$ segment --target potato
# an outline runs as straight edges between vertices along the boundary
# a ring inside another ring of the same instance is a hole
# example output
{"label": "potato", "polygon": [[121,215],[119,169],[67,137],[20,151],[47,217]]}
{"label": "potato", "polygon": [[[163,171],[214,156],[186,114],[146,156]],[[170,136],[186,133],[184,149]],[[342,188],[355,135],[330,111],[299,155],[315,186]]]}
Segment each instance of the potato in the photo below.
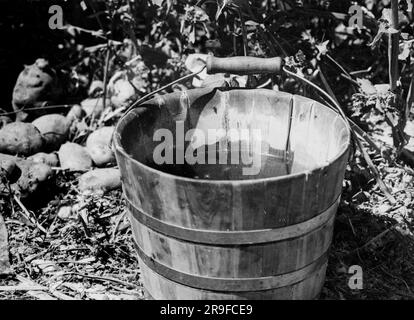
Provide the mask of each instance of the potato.
{"label": "potato", "polygon": [[63,206],[65,207],[61,207],[58,212],[57,217],[61,219],[62,220],[66,221],[71,219],[72,217],[73,219],[73,212],[72,207],[68,206]]}
{"label": "potato", "polygon": [[116,108],[126,107],[135,99],[136,95],[135,89],[128,80],[127,75],[121,72],[118,72],[113,76],[109,82],[108,87],[112,105]]}
{"label": "potato", "polygon": [[40,163],[36,163],[27,160],[25,161],[18,162],[18,166],[22,172],[20,177],[17,182],[18,187],[22,197],[26,197],[31,194],[35,192],[39,187],[39,186],[53,176],[53,172],[50,166],[46,164]]}
{"label": "potato", "polygon": [[53,151],[60,147],[60,145],[66,141],[68,137],[69,133],[70,125],[69,121],[63,115],[57,114],[49,114],[36,119],[32,123],[40,132],[42,134],[45,141],[45,148],[49,151]]}
{"label": "potato", "polygon": [[[104,111],[103,98],[90,98],[81,102],[81,106],[84,111],[87,117],[88,116],[94,115],[95,117],[99,117],[102,113]],[[106,98],[106,106],[110,106],[110,100]]]}
{"label": "potato", "polygon": [[93,97],[96,94],[102,93],[104,90],[104,85],[103,81],[97,80],[93,80],[91,84],[88,91],[88,95],[89,97]]}
{"label": "potato", "polygon": [[29,156],[41,151],[44,146],[44,140],[41,134],[37,128],[33,124],[16,122],[8,124],[0,130],[0,152],[16,155]]}
{"label": "potato", "polygon": [[86,148],[94,163],[99,167],[105,166],[106,165],[115,163],[115,157],[111,147],[111,141],[114,130],[114,127],[104,127],[99,129],[91,134],[88,138],[86,144]]}
{"label": "potato", "polygon": [[[7,125],[8,124],[12,122],[11,118],[6,115],[0,115],[0,129]],[[0,114],[5,114],[6,112],[5,110],[1,109],[0,110]]]}
{"label": "potato", "polygon": [[12,120],[10,118],[6,117],[0,117],[0,129],[7,125],[8,124],[12,122]]}
{"label": "potato", "polygon": [[2,159],[0,156],[0,196],[6,194],[10,193],[9,192],[7,184],[5,181],[10,181],[11,178],[14,171],[16,167],[16,163],[15,160],[11,159],[6,159],[8,158]]}
{"label": "potato", "polygon": [[98,167],[103,167],[110,164],[115,164],[115,158],[114,154],[111,149],[107,146],[102,144],[95,144],[97,145],[89,146],[87,150],[93,161],[96,165]]}
{"label": "potato", "polygon": [[62,169],[68,169],[72,171],[86,171],[92,168],[92,160],[85,148],[75,143],[67,143],[62,145],[58,153],[61,166]]}
{"label": "potato", "polygon": [[75,121],[76,120],[81,120],[85,113],[80,105],[74,105],[66,116],[66,119],[71,123]]}
{"label": "potato", "polygon": [[9,178],[12,174],[16,166],[16,164],[15,160],[11,159],[1,159],[0,157],[0,177],[3,173],[6,178]]}
{"label": "potato", "polygon": [[63,95],[63,88],[54,70],[49,65],[48,61],[44,59],[37,59],[33,65],[25,66],[23,70],[18,77],[13,93],[12,103],[15,111],[21,111],[17,113],[17,120],[22,121],[26,120],[30,116],[44,114],[44,112],[40,109],[35,112],[31,112],[30,115],[24,112],[24,108],[36,106],[45,101],[57,101]]}
{"label": "potato", "polygon": [[26,159],[37,163],[43,163],[48,165],[52,167],[57,167],[59,163],[59,161],[58,156],[54,153],[49,154],[45,153],[38,153]]}
{"label": "potato", "polygon": [[[10,181],[12,189],[20,194],[21,198],[27,198],[31,194],[36,191],[39,187],[53,176],[53,172],[50,166],[46,164],[40,163],[36,163],[32,161],[19,158],[4,154],[0,154],[0,163],[10,163],[16,167],[10,174],[14,180]],[[9,166],[10,169],[13,168]]]}
{"label": "potato", "polygon": [[60,268],[56,263],[55,261],[39,259],[33,259],[35,260],[31,260],[30,264],[37,272],[41,272],[45,274],[48,273],[56,272],[60,270]]}
{"label": "potato", "polygon": [[109,168],[107,169],[97,169],[86,173],[82,175],[79,179],[79,190],[83,193],[88,193],[101,194],[121,187],[121,181],[120,170],[113,168]]}

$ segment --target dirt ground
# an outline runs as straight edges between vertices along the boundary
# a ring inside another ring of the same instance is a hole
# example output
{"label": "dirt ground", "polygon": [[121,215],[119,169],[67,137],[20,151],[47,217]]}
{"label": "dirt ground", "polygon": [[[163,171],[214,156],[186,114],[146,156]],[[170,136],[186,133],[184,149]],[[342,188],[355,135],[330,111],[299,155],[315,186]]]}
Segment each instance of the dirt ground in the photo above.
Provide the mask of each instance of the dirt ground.
{"label": "dirt ground", "polygon": [[[132,236],[128,218],[125,212],[121,191],[115,191],[103,197],[80,198],[74,190],[69,177],[63,174],[57,178],[59,189],[47,206],[36,211],[39,223],[47,231],[46,235],[27,220],[25,224],[19,209],[14,207],[15,213],[5,219],[9,236],[9,243],[12,266],[17,276],[0,278],[0,286],[26,285],[35,289],[11,292],[0,291],[0,299],[34,299],[38,298],[79,299],[144,299],[145,295],[140,278],[140,270],[132,242]],[[320,299],[414,299],[414,244],[412,232],[412,210],[402,205],[409,191],[413,195],[413,171],[409,176],[403,168],[388,168],[391,181],[397,181],[395,188],[400,188],[401,202],[394,207],[386,204],[381,194],[374,188],[351,198],[347,193],[346,188],[336,219],[334,237],[329,259],[326,281]],[[73,202],[81,203],[84,215],[61,218],[57,217],[57,207]],[[350,279],[349,268],[355,265],[361,266],[363,271],[363,290],[351,290],[348,284]],[[45,290],[34,290],[41,285]]]}

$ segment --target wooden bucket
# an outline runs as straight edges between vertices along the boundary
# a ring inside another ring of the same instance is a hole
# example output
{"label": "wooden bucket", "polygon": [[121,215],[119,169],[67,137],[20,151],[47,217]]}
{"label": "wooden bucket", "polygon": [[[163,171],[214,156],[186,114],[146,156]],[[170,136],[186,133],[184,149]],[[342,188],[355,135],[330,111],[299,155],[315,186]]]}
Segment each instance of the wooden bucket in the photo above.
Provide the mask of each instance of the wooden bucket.
{"label": "wooden bucket", "polygon": [[[310,99],[265,89],[254,90],[205,88],[170,94],[154,99],[127,114],[117,127],[114,139],[117,159],[120,169],[145,288],[154,299],[317,299],[323,285],[331,241],[335,214],[339,203],[350,143],[350,133],[344,119],[333,110]],[[237,176],[238,170],[231,171],[230,180],[210,178],[205,172],[221,172],[219,166],[199,166],[193,170],[203,178],[179,176],[180,171],[173,172],[153,165],[154,151],[161,141],[154,141],[154,133],[161,128],[177,134],[177,121],[183,122],[185,131],[196,128],[204,132],[211,128],[222,129],[227,133],[229,128],[261,128],[264,132],[260,138],[274,150],[283,150],[288,144],[294,157],[290,174],[274,176],[266,169],[263,174],[251,177]]]}

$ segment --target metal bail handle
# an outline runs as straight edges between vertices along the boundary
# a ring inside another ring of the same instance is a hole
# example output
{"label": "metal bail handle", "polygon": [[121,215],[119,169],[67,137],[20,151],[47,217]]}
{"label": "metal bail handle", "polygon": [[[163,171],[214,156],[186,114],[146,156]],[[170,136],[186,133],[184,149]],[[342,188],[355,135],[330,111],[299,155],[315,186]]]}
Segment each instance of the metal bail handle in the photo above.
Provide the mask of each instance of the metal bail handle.
{"label": "metal bail handle", "polygon": [[223,73],[228,73],[240,75],[246,75],[267,73],[280,74],[283,72],[283,67],[284,63],[283,59],[279,57],[271,58],[261,58],[240,56],[236,57],[224,58],[220,58],[212,56],[208,56],[206,61],[207,71],[208,74]]}

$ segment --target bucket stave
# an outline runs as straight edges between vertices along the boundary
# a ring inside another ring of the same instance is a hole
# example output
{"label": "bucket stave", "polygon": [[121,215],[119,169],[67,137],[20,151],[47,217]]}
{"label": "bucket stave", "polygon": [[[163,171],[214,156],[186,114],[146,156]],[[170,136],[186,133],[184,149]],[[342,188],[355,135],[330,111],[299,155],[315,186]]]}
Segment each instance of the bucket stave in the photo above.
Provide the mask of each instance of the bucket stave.
{"label": "bucket stave", "polygon": [[[154,299],[312,299],[318,297],[324,281],[328,250],[331,243],[334,219],[340,198],[343,178],[348,156],[350,135],[344,120],[329,108],[309,99],[269,90],[213,89],[192,89],[184,93],[173,93],[150,101],[129,113],[118,125],[114,139],[117,160],[120,167],[124,190],[146,289]],[[158,143],[153,138],[154,132],[161,127],[176,132],[176,121],[184,121],[185,131],[195,128],[202,130],[218,127],[226,129],[236,126],[246,128],[257,127],[266,129],[263,139],[277,149],[282,149],[288,139],[296,158],[290,175],[245,179],[221,180],[197,179],[170,174],[148,164]]]}

